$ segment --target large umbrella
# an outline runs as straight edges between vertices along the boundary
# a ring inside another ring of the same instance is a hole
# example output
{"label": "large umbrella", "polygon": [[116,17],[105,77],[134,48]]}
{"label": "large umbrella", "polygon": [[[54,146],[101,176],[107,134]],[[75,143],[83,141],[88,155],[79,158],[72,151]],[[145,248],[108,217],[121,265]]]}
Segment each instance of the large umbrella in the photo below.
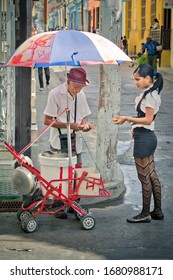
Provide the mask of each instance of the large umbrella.
{"label": "large umbrella", "polygon": [[78,66],[101,63],[110,64],[119,64],[125,61],[131,61],[131,59],[118,47],[113,43],[104,37],[94,33],[71,30],[63,30],[61,31],[54,31],[41,33],[33,36],[28,39],[22,44],[19,47],[5,65],[6,66],[16,66],[33,67],[50,66],[61,65]]}
{"label": "large umbrella", "polygon": [[[94,33],[71,30],[63,30],[59,31],[44,32],[33,36],[28,39],[22,44],[18,48],[11,57],[3,66],[9,66],[32,67],[36,68],[41,67],[61,65],[65,65],[65,73],[66,71],[66,66],[80,66],[98,64],[120,64],[125,61],[131,61],[131,59],[118,47],[113,43],[104,37]],[[67,111],[67,126],[68,136],[69,158],[69,162],[71,162],[71,149],[70,126],[69,115]]]}

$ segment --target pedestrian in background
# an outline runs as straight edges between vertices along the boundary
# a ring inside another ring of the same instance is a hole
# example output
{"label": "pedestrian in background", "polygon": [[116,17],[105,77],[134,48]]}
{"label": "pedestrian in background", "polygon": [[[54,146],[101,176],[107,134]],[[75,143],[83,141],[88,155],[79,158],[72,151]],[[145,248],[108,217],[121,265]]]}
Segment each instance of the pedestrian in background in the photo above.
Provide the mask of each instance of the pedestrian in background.
{"label": "pedestrian in background", "polygon": [[49,67],[39,67],[38,70],[38,76],[40,88],[40,89],[38,90],[43,91],[44,87],[43,76],[43,68],[44,70],[46,82],[46,86],[48,87],[49,86],[50,78],[50,71]]}
{"label": "pedestrian in background", "polygon": [[37,31],[35,27],[33,25],[32,30],[32,36],[36,35],[37,33]]}
{"label": "pedestrian in background", "polygon": [[121,36],[120,41],[120,49],[123,50],[124,46],[123,45],[123,41],[122,43],[123,39],[123,36]]}
{"label": "pedestrian in background", "polygon": [[[158,178],[155,170],[154,155],[155,150],[157,145],[157,139],[154,130],[155,123],[161,102],[160,92],[163,87],[163,79],[161,73],[155,73],[153,68],[148,64],[142,64],[137,67],[133,73],[136,85],[140,89],[145,91],[135,99],[137,113],[137,117],[121,116],[112,117],[115,124],[122,124],[127,121],[132,123],[132,133],[134,140],[134,149],[133,154],[136,166],[138,177],[141,183],[142,187],[142,193],[143,205],[141,213],[127,220],[129,222],[133,223],[150,222],[151,218],[157,220],[162,220],[164,217],[161,206],[161,185]],[[153,193],[154,204],[154,208],[152,212],[150,212],[151,197]]]}
{"label": "pedestrian in background", "polygon": [[144,43],[142,47],[142,51],[143,55],[147,50],[147,54],[148,64],[149,64],[153,67],[156,72],[157,70],[157,61],[158,55],[157,46],[161,46],[160,45],[157,41],[154,40],[153,41],[151,36],[147,36],[146,41],[145,45]]}
{"label": "pedestrian in background", "polygon": [[155,18],[153,23],[151,27],[150,25],[150,29],[159,29],[160,27],[160,26],[159,22],[157,18]]}
{"label": "pedestrian in background", "polygon": [[122,41],[123,46],[123,50],[127,55],[128,53],[128,43],[125,35]]}
{"label": "pedestrian in background", "polygon": [[93,26],[92,29],[92,33],[96,33],[96,30]]}
{"label": "pedestrian in background", "polygon": [[[40,89],[38,90],[43,91],[44,87],[43,74],[43,68],[44,70],[45,75],[46,83],[47,88],[48,88],[50,80],[50,71],[49,67],[39,67],[38,70],[38,77]],[[43,33],[43,31],[41,28],[38,32],[38,34],[41,33]]]}

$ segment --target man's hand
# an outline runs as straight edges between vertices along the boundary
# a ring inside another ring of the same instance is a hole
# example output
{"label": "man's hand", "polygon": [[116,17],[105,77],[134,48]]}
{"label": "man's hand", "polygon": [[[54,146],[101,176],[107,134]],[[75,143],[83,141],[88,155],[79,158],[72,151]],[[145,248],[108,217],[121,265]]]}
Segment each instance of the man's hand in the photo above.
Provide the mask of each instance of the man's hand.
{"label": "man's hand", "polygon": [[92,125],[88,124],[82,124],[84,125],[80,125],[79,124],[78,129],[83,131],[86,132],[91,130],[92,129]]}

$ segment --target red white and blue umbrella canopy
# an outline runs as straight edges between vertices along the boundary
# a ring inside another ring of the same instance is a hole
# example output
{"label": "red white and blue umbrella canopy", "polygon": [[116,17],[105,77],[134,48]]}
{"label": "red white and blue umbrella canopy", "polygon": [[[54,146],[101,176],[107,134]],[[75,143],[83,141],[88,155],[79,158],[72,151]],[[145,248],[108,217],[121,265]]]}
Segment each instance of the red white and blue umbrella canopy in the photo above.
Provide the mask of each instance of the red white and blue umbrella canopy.
{"label": "red white and blue umbrella canopy", "polygon": [[4,66],[9,66],[38,67],[62,65],[75,66],[80,66],[96,64],[120,64],[125,61],[132,61],[122,50],[109,40],[100,35],[88,32],[79,31],[73,30],[63,30],[61,31],[53,31],[40,33],[35,35],[31,37],[21,44]]}

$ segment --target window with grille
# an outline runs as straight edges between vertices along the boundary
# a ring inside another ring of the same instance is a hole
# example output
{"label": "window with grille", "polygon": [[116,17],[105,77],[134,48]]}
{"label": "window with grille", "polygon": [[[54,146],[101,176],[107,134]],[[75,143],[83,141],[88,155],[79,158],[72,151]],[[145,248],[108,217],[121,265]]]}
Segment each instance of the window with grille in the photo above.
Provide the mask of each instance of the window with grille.
{"label": "window with grille", "polygon": [[141,21],[141,38],[144,38],[144,34],[146,27],[145,20],[145,16],[146,4],[146,0],[142,0],[142,6],[141,4],[142,11],[141,15],[142,13]]}
{"label": "window with grille", "polygon": [[128,2],[128,38],[131,30],[131,21],[132,7],[132,1],[130,0]]}
{"label": "window with grille", "polygon": [[152,0],[151,3],[151,25],[156,17],[156,0]]}
{"label": "window with grille", "polygon": [[100,7],[96,8],[96,28],[99,29],[99,24],[100,12],[100,8],[98,8]]}

